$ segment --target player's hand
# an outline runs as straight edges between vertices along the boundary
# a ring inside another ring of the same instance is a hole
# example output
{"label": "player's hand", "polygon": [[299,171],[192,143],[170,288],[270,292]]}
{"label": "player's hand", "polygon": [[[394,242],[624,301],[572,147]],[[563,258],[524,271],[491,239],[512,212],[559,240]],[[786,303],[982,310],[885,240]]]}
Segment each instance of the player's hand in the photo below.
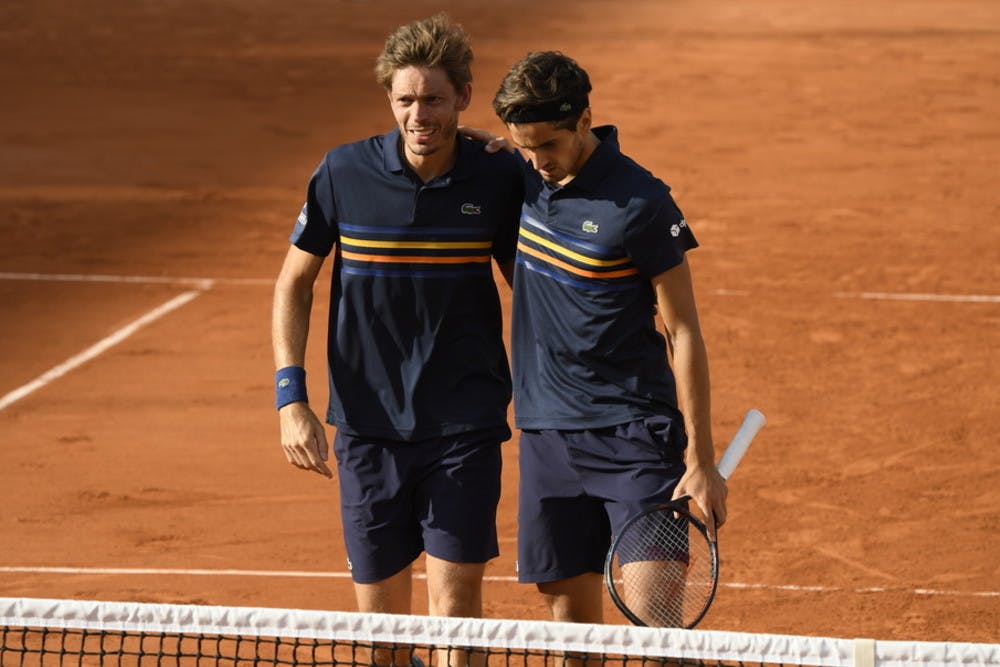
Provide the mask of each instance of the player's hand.
{"label": "player's hand", "polygon": [[281,444],[288,462],[302,469],[316,472],[330,478],[334,476],[327,464],[329,449],[324,427],[306,402],[297,402],[286,405],[279,410],[281,437]]}
{"label": "player's hand", "polygon": [[509,152],[514,152],[514,149],[505,137],[499,136],[482,129],[460,125],[457,130],[462,134],[472,139],[484,142],[486,144],[484,150],[488,153],[495,153],[505,149]]}
{"label": "player's hand", "polygon": [[717,539],[716,530],[725,523],[727,516],[726,502],[728,491],[726,482],[714,465],[708,466],[689,466],[686,472],[677,485],[674,491],[673,499],[689,496],[697,505],[705,519],[705,523],[711,540]]}

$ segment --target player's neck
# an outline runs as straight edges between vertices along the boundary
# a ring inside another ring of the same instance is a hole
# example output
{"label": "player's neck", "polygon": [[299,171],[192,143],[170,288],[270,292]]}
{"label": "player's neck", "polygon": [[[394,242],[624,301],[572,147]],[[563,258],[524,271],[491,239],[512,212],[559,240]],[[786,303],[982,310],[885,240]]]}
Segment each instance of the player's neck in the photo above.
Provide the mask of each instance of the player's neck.
{"label": "player's neck", "polygon": [[581,151],[574,167],[568,175],[557,184],[562,187],[574,180],[583,167],[600,144],[600,139],[590,130],[583,141]]}
{"label": "player's neck", "polygon": [[453,168],[457,158],[457,138],[433,153],[422,155],[411,153],[404,145],[401,150],[401,155],[403,159],[413,172],[425,183],[429,182],[445,174]]}

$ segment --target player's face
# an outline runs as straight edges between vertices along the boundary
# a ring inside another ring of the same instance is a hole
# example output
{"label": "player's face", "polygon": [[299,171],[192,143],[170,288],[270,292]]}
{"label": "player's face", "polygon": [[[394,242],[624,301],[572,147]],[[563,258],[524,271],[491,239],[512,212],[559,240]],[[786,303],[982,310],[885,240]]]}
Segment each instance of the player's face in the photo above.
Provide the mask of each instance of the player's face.
{"label": "player's face", "polygon": [[396,71],[388,94],[392,110],[400,130],[407,157],[428,156],[444,150],[452,150],[456,139],[459,113],[468,107],[471,97],[471,84],[467,84],[462,92],[457,92],[443,69],[410,66]]}
{"label": "player's face", "polygon": [[575,129],[556,129],[554,122],[545,121],[541,122],[517,124],[507,124],[513,142],[539,173],[544,180],[550,183],[564,185],[574,178],[593,151],[590,130],[590,110],[586,109],[581,116]]}

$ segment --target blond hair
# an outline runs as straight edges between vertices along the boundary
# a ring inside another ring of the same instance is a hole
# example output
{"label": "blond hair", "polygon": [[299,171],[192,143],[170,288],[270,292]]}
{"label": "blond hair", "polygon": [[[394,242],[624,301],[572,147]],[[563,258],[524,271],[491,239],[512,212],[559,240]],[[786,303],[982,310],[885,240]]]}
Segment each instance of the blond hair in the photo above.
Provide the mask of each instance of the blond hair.
{"label": "blond hair", "polygon": [[376,80],[387,89],[391,89],[393,77],[396,71],[410,66],[431,68],[438,67],[444,70],[456,91],[461,93],[472,80],[471,65],[473,58],[469,37],[460,24],[455,23],[443,12],[432,17],[416,21],[400,27],[387,38],[382,52],[376,60],[375,71]]}

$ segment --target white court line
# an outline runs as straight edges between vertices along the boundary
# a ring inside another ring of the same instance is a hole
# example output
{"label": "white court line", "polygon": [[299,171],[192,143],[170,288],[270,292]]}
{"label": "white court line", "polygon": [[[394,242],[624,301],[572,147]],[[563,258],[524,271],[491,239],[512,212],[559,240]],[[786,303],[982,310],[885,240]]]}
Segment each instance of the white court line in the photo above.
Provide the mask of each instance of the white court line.
{"label": "white court line", "polygon": [[856,298],[870,300],[886,300],[928,302],[973,303],[1000,303],[1000,295],[976,295],[916,293],[897,293],[864,292],[860,293],[835,293],[834,296],[838,298]]}
{"label": "white court line", "polygon": [[[217,278],[95,274],[51,274],[24,272],[0,272],[0,280],[91,282],[192,285],[204,290],[214,285],[274,285],[274,279],[260,278]],[[902,293],[872,292],[838,292],[831,295],[836,298],[874,300],[963,303],[1000,303],[1000,295],[964,294]],[[720,296],[748,297],[752,295],[751,290],[718,288],[711,292]]]}
{"label": "white court line", "polygon": [[199,204],[223,202],[237,200],[264,201],[300,201],[300,194],[294,189],[274,187],[178,188],[121,185],[97,186],[20,185],[11,187],[0,186],[0,201],[45,202],[71,202],[89,204],[97,203],[162,202],[186,201]]}
{"label": "white court line", "polygon": [[163,304],[64,362],[54,367],[37,378],[0,398],[0,411],[5,408],[87,362],[95,358],[110,348],[124,340],[141,328],[168,313],[184,305],[202,293],[202,290],[192,290],[184,293]]}
{"label": "white court line", "polygon": [[[303,578],[319,578],[350,579],[350,572],[295,571],[220,569],[110,568],[55,567],[0,566],[0,573],[96,575],[215,576]],[[928,596],[982,597],[1000,597],[1000,591],[966,591],[875,587],[850,589],[838,587],[807,585],[781,585],[730,583],[721,582],[720,586],[734,589],[777,590],[795,592],[815,592],[826,593],[839,592],[862,593],[903,593]],[[517,583],[517,576],[485,575],[484,580],[488,582]],[[414,578],[425,579],[427,575],[415,572]]]}
{"label": "white court line", "polygon": [[781,590],[796,592],[841,592],[864,593],[880,593],[903,592],[919,595],[932,596],[981,597],[991,598],[1000,596],[1000,591],[962,591],[918,588],[914,589],[909,589],[882,587],[866,587],[850,589],[841,587],[837,587],[810,585],[775,585],[740,583],[735,582],[731,583],[720,582],[719,587],[742,589]]}
{"label": "white court line", "polygon": [[34,273],[0,272],[0,280],[48,281],[63,282],[98,282],[128,284],[148,284],[189,285],[204,290],[219,284],[232,285],[274,285],[274,279],[237,278],[164,277],[160,276],[150,276],[95,274],[90,275],[80,274],[50,274]]}

